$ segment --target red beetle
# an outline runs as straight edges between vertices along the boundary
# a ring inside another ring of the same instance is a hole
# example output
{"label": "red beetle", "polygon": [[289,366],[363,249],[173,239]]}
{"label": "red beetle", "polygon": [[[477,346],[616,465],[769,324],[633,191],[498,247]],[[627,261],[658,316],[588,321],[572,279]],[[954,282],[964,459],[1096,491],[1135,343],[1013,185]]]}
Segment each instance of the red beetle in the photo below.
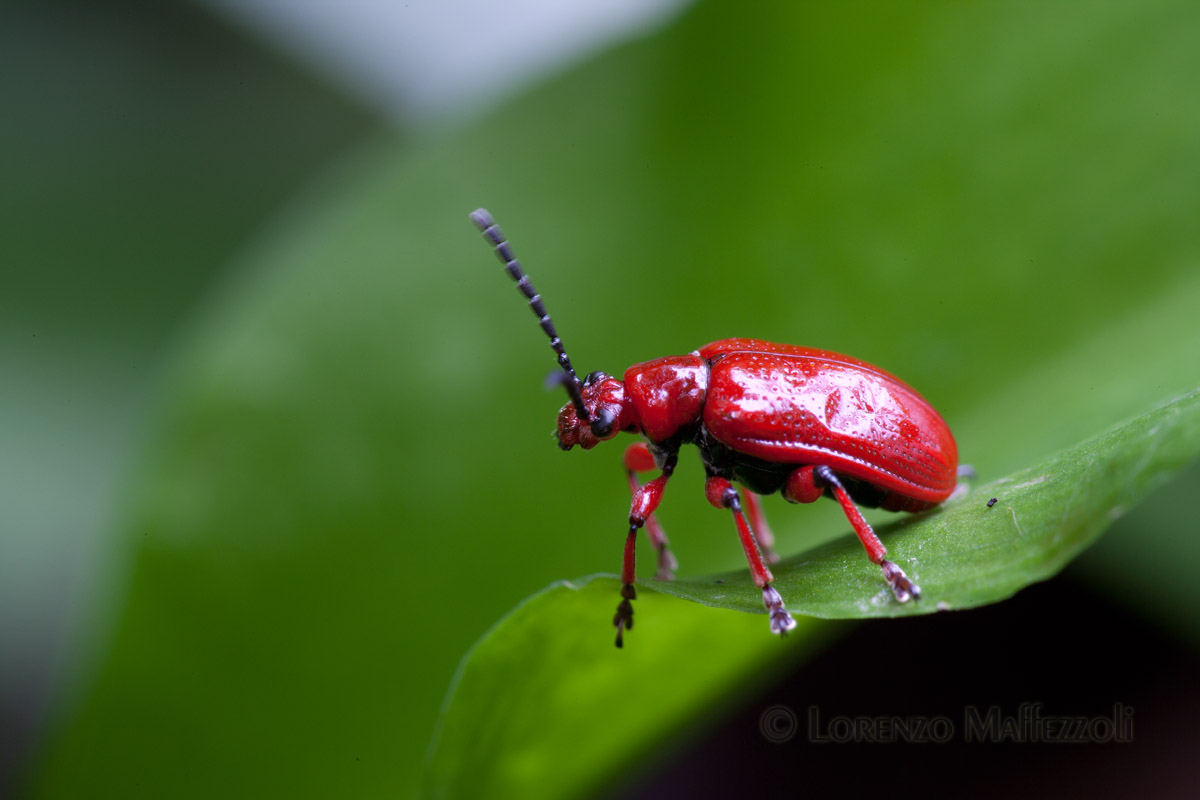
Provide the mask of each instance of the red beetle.
{"label": "red beetle", "polygon": [[[731,510],[754,581],[762,590],[772,632],[783,634],[797,625],[771,583],[774,578],[765,563],[779,560],[757,496],[779,492],[791,503],[810,503],[825,495],[836,499],[899,602],[918,597],[921,590],[896,564],[884,558],[886,550],[855,504],[911,513],[928,509],[947,499],[956,487],[957,449],[950,429],[928,402],[900,379],[866,362],[828,351],[740,338],[719,340],[687,355],[664,357],[629,367],[621,380],[596,371],[579,380],[540,298],[490,214],[481,208],[469,216],[492,244],[548,335],[563,372],[555,377],[571,398],[558,415],[557,436],[560,448],[589,448],[622,432],[641,433],[647,440],[630,445],[623,457],[633,497],[623,560],[621,600],[614,618],[617,647],[623,645],[623,632],[633,626],[636,532],[644,526],[658,554],[658,578],[670,580],[677,565],[655,513],[684,443],[698,446],[706,474],[705,495],[713,506]],[[635,473],[658,471],[658,476],[642,485]],[[735,481],[745,487],[746,520]]]}

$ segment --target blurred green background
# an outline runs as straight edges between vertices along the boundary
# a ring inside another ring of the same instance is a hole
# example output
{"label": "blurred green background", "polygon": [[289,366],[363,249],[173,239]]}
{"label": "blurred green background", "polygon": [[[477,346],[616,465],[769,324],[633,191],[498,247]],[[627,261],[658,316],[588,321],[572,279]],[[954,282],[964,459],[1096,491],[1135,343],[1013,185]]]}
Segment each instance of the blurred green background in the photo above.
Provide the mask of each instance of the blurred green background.
{"label": "blurred green background", "polygon": [[[506,228],[581,371],[609,370],[735,334],[823,347],[877,362],[921,389],[955,429],[963,461],[1000,476],[1198,385],[1200,99],[1195,91],[1197,10],[1191,3],[837,4],[750,9],[702,1],[660,32],[623,42],[475,119],[424,127],[391,122],[189,4],[10,4],[0,11],[0,79],[5,97],[0,379],[4,425],[1,576],[4,781],[35,796],[412,795],[450,676],[468,647],[520,600],[555,580],[618,568],[627,496],[617,446],[562,455],[549,437],[560,398],[541,389],[552,353],[465,214],[485,204]],[[1188,495],[1196,472],[1123,521],[1072,570],[1081,587],[1136,610],[1143,624],[1194,648],[1197,548]],[[736,568],[742,559],[725,518],[706,507],[698,465],[685,454],[662,515],[687,575]],[[835,635],[794,646],[780,664],[729,656],[701,637],[673,655],[728,665],[656,723],[666,751],[713,722],[725,684],[753,669],[775,674]],[[845,533],[834,504],[797,509],[767,504],[783,553]],[[612,774],[556,785],[553,772],[534,776],[556,794],[587,794],[612,783]],[[596,636],[608,639],[611,602],[596,608]],[[654,669],[652,631],[639,629],[642,657]],[[767,639],[761,617],[730,622]],[[680,603],[678,615],[729,614]],[[635,709],[622,723],[636,727],[652,709]]]}

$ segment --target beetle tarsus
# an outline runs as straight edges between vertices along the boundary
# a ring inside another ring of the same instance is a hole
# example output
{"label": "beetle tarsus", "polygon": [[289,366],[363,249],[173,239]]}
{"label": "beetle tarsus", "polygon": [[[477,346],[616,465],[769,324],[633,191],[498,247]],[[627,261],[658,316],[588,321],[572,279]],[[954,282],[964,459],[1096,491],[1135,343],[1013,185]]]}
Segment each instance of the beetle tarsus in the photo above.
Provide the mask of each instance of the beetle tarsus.
{"label": "beetle tarsus", "polygon": [[796,627],[798,623],[786,609],[780,594],[769,584],[763,587],[763,599],[769,615],[769,622],[771,632],[782,636]]}
{"label": "beetle tarsus", "polygon": [[889,585],[897,601],[903,603],[910,599],[919,599],[921,592],[919,586],[907,577],[903,570],[893,562],[884,559],[880,563],[883,574]]}
{"label": "beetle tarsus", "polygon": [[631,584],[627,583],[622,586],[621,592],[622,600],[619,604],[613,619],[613,624],[617,630],[615,641],[616,648],[623,648],[623,637],[624,631],[633,629],[633,617],[634,612],[631,600],[636,599],[636,588]]}

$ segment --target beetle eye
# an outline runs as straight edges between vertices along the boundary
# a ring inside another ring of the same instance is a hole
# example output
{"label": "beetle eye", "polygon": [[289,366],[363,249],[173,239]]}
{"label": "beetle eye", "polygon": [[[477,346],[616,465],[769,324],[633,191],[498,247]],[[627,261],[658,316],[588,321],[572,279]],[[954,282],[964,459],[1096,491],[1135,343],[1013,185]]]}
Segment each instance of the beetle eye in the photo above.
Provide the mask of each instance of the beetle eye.
{"label": "beetle eye", "polygon": [[590,386],[609,377],[607,374],[601,371],[593,371],[586,376],[584,380],[584,386]]}
{"label": "beetle eye", "polygon": [[615,415],[609,407],[599,407],[591,422],[590,429],[593,435],[598,439],[603,439],[610,436],[615,420]]}

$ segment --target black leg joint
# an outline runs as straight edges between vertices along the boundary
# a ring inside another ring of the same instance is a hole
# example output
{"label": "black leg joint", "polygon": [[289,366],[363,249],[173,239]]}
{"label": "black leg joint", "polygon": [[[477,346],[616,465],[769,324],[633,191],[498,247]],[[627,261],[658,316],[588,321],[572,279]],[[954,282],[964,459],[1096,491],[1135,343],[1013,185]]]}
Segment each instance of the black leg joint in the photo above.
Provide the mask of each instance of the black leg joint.
{"label": "black leg joint", "polygon": [[737,490],[731,487],[725,489],[722,495],[722,504],[733,511],[737,512],[741,511],[739,494]]}
{"label": "black leg joint", "polygon": [[840,481],[828,466],[821,465],[814,468],[814,475],[831,487],[841,487]]}

